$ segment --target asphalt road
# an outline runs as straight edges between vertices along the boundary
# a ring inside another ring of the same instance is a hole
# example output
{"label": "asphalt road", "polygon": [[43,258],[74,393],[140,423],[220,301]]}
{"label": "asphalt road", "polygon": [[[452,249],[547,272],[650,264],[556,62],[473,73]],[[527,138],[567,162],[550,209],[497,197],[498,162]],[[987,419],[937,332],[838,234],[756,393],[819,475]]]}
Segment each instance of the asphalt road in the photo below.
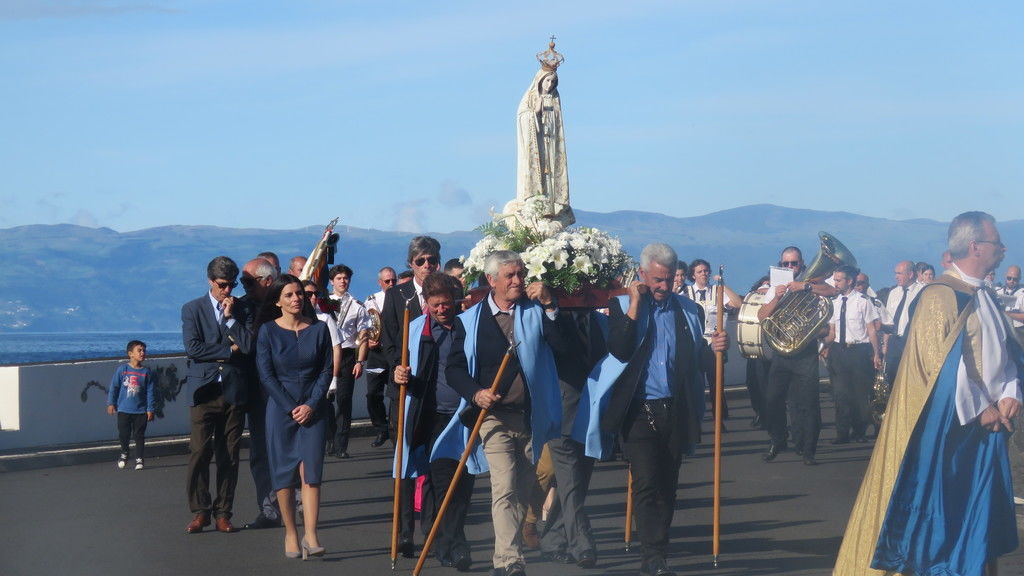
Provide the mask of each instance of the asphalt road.
{"label": "asphalt road", "polygon": [[[392,575],[388,554],[391,507],[390,450],[370,448],[368,438],[356,438],[351,446],[352,460],[330,460],[326,463],[320,538],[329,551],[323,560],[304,562],[284,558],[282,530],[243,531],[232,535],[209,532],[187,536],[183,529],[190,519],[185,493],[186,456],[180,454],[149,458],[144,472],[120,471],[115,468],[116,449],[101,462],[0,473],[0,506],[4,520],[0,525],[0,575],[49,575],[286,574]],[[791,452],[783,453],[774,463],[762,463],[760,455],[767,445],[766,433],[749,428],[750,412],[745,397],[735,397],[723,444],[722,522],[719,567],[712,565],[712,437],[682,467],[669,564],[681,574],[720,575],[829,575],[872,445],[831,446],[833,411],[823,393],[824,428],[817,467],[804,466]],[[598,567],[592,570],[544,562],[534,550],[527,553],[527,572],[532,576],[592,574],[626,575],[638,572],[638,555],[623,551],[626,466],[620,461],[597,464],[588,506],[599,549]],[[483,478],[477,484],[467,528],[475,561],[471,573],[488,574],[493,534],[489,511],[489,483]],[[247,461],[243,461],[233,519],[239,526],[255,516],[254,494]],[[1021,549],[1000,561],[1000,576],[1024,576],[1024,553]],[[430,559],[422,573],[426,575],[457,574]],[[416,561],[400,558],[396,573],[410,574]]]}

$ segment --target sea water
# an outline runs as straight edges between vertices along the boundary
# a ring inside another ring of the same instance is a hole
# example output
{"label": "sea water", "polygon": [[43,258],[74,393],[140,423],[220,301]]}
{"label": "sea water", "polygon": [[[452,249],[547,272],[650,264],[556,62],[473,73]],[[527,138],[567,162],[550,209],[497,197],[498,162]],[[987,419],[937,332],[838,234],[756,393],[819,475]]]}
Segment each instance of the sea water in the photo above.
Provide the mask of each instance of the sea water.
{"label": "sea water", "polygon": [[78,333],[0,333],[0,365],[11,365],[33,363],[106,358],[126,358],[126,344],[132,340],[140,340],[147,344],[147,354],[183,353],[184,348],[180,332],[100,332]]}

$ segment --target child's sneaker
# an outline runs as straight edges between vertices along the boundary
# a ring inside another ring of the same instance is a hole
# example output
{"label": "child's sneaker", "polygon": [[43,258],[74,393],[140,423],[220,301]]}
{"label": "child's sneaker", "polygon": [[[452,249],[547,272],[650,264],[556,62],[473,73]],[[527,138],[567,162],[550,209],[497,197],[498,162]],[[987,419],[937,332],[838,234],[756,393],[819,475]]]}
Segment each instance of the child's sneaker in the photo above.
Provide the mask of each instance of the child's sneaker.
{"label": "child's sneaker", "polygon": [[137,471],[145,469],[144,468],[143,459],[141,458],[137,458],[135,464],[135,468],[133,468]]}
{"label": "child's sneaker", "polygon": [[117,464],[118,469],[123,469],[126,467],[128,455],[126,453],[122,453],[119,458]]}

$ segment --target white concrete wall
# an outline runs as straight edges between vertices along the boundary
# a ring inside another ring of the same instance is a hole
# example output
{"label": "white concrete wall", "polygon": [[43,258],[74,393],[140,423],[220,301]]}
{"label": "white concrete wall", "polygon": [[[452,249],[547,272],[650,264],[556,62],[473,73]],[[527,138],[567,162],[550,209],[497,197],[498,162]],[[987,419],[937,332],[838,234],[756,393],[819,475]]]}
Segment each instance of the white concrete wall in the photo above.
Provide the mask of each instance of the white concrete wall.
{"label": "white concrete wall", "polygon": [[[116,417],[106,414],[106,390],[119,361],[105,360],[54,363],[0,368],[0,451],[63,446],[92,442],[117,441]],[[146,365],[157,373],[158,398],[163,398],[163,417],[157,417],[147,428],[147,437],[189,434],[189,408],[191,392],[180,383],[185,375],[186,361],[184,357],[147,358]],[[367,418],[365,403],[365,381],[361,378],[356,384],[353,401],[353,418]]]}
{"label": "white concrete wall", "polygon": [[0,367],[0,431],[16,430],[20,427],[19,412],[19,389],[18,385],[19,367]]}

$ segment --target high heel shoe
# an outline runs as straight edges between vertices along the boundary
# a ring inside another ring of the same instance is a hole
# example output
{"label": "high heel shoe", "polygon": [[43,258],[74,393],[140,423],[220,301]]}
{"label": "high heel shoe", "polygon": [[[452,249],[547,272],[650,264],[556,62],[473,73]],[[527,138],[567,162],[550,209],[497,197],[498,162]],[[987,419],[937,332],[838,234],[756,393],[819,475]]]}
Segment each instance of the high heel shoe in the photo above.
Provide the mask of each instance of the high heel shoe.
{"label": "high heel shoe", "polygon": [[294,551],[294,552],[286,550],[284,553],[287,558],[292,559],[296,559],[301,557],[301,552],[297,551]]}
{"label": "high heel shoe", "polygon": [[325,547],[319,546],[312,547],[307,544],[305,537],[304,536],[301,542],[302,558],[305,562],[310,556],[316,557],[320,557],[324,555],[325,551]]}

